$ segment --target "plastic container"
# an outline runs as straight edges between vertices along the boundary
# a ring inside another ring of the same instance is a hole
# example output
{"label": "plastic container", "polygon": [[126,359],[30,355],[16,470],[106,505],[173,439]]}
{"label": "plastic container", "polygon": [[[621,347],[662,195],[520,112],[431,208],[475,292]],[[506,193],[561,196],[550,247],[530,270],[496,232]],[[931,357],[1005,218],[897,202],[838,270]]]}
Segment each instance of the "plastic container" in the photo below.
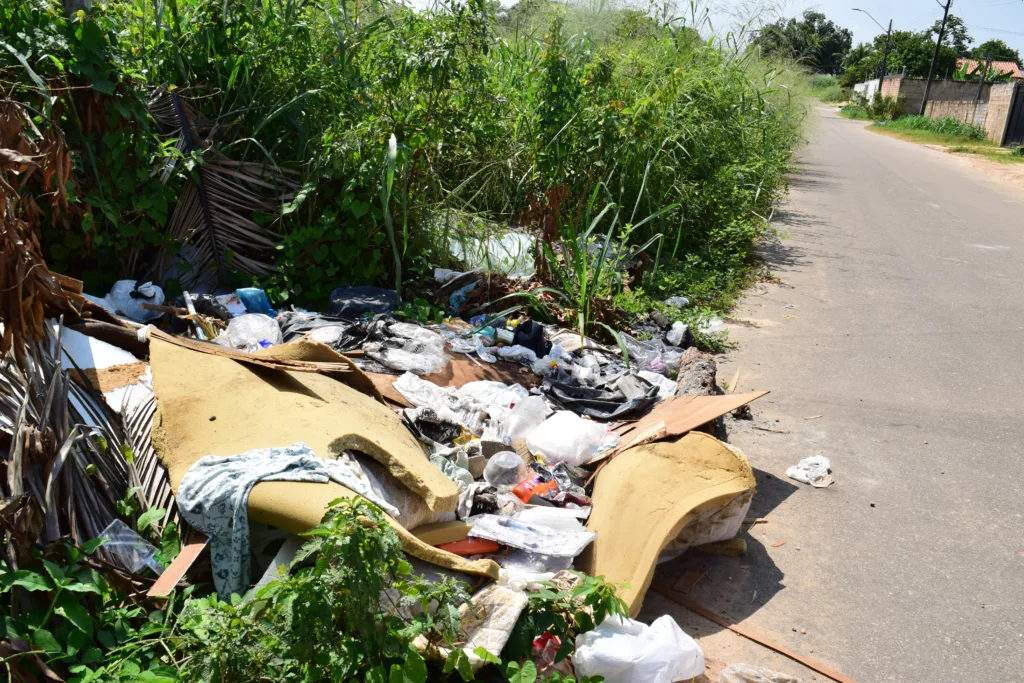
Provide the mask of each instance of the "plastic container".
{"label": "plastic container", "polygon": [[552,480],[547,481],[543,481],[538,477],[531,477],[523,481],[513,488],[513,493],[525,504],[535,495],[539,496],[549,491],[557,491],[558,487],[556,482]]}
{"label": "plastic container", "polygon": [[549,412],[548,404],[540,396],[529,396],[514,406],[506,422],[503,435],[511,440],[526,439],[538,426],[544,422]]}
{"label": "plastic container", "polygon": [[510,451],[501,451],[492,456],[488,461],[484,471],[484,479],[489,485],[501,488],[512,489],[525,480],[528,476],[529,470],[519,455]]}

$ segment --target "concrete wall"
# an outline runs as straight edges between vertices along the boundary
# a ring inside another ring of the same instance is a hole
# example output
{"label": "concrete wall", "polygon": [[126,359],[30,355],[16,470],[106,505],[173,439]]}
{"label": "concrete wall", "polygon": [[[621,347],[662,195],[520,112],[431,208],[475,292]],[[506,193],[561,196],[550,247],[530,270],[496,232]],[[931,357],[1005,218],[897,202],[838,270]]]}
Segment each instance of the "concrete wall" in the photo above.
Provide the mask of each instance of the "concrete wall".
{"label": "concrete wall", "polygon": [[989,99],[989,110],[987,119],[984,126],[989,135],[989,139],[999,144],[1003,143],[1010,113],[1012,109],[1012,101],[1017,81],[1012,81],[1008,83],[992,84]]}
{"label": "concrete wall", "polygon": [[929,99],[926,108],[925,116],[932,118],[953,118],[963,122],[985,127],[990,107],[989,103],[981,101],[939,100]]}
{"label": "concrete wall", "polygon": [[[934,80],[931,87],[925,115],[931,118],[949,117],[984,127],[990,140],[1002,144],[1012,106],[1012,100],[1016,83],[985,83],[982,87],[979,99],[979,83],[949,80]],[[878,90],[884,98],[902,96],[905,100],[903,115],[916,115],[920,113],[925,87],[925,79],[888,75],[880,85],[878,79],[859,84],[854,88],[855,92],[862,93],[870,101]]]}

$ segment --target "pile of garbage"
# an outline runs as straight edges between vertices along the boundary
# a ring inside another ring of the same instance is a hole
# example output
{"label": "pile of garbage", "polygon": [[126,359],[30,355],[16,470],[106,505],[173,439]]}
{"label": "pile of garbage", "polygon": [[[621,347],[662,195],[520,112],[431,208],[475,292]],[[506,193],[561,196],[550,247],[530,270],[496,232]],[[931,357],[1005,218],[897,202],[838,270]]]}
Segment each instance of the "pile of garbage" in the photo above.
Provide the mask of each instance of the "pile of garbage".
{"label": "pile of garbage", "polygon": [[[620,333],[621,344],[609,347],[576,332],[520,316],[450,316],[436,325],[403,319],[397,293],[367,286],[335,289],[326,312],[272,309],[266,293],[253,287],[219,295],[186,293],[170,306],[157,285],[122,280],[105,298],[85,297],[134,331],[138,346],[128,349],[74,332],[63,348],[129,429],[137,464],[147,468],[146,496],[177,503],[167,517],[209,539],[212,583],[221,595],[244,594],[286,567],[297,549],[296,535],[317,524],[331,499],[361,495],[389,515],[408,555],[471,584],[486,579],[467,612],[465,652],[476,667],[484,664],[473,650],[502,651],[531,591],[572,579],[574,569],[616,583],[632,617],[638,613],[657,563],[695,546],[736,536],[754,495],[754,477],[743,453],[696,429],[764,394],[684,396],[676,376],[696,351],[686,324],[653,315],[644,329]],[[676,681],[703,673],[701,649],[667,616],[648,626],[630,619],[610,619],[582,637],[565,668],[607,680]],[[480,281],[480,273],[437,272],[437,283],[450,311],[462,310]],[[154,548],[125,526],[116,541],[132,549],[130,572],[153,564]],[[185,580],[195,553],[179,566],[161,567],[158,594]],[[275,557],[258,557],[253,538],[270,534],[286,540]]]}

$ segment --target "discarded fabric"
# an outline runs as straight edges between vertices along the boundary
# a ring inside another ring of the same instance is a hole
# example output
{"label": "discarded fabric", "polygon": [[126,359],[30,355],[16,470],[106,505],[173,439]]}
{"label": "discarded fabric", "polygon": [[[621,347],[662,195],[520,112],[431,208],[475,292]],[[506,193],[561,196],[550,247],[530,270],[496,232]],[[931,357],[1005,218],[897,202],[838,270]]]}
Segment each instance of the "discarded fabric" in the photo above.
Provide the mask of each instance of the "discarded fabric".
{"label": "discarded fabric", "polygon": [[234,593],[241,593],[249,583],[250,541],[247,502],[251,488],[261,481],[300,481],[326,483],[332,480],[362,495],[396,518],[399,511],[377,495],[360,475],[359,468],[349,461],[319,458],[304,444],[300,442],[287,447],[257,449],[231,457],[206,456],[196,461],[184,475],[177,493],[177,503],[182,516],[195,528],[211,537],[211,552],[215,589],[225,598]]}
{"label": "discarded fabric", "polygon": [[577,674],[581,676],[603,676],[605,683],[670,683],[689,680],[705,672],[704,655],[699,645],[676,624],[672,617],[664,614],[649,625],[612,615],[595,629],[577,637],[574,661]]}
{"label": "discarded fabric", "polygon": [[818,455],[802,459],[798,464],[787,469],[786,477],[821,488],[826,487],[833,483],[833,478],[829,473],[831,465],[827,457]]}

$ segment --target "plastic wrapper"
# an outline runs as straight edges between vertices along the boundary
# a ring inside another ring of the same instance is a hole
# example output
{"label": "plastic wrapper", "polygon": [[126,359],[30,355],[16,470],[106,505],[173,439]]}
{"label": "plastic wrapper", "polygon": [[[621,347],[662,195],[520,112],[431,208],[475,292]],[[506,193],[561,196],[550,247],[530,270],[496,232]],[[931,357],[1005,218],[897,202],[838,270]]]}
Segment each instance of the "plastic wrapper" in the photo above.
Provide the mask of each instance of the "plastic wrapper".
{"label": "plastic wrapper", "polygon": [[157,549],[119,519],[115,519],[100,533],[99,537],[107,539],[101,547],[103,554],[110,558],[113,563],[121,566],[130,572],[138,574],[148,567],[158,575],[164,571],[164,567],[155,560]]}
{"label": "plastic wrapper", "polygon": [[686,324],[680,321],[677,321],[672,324],[672,328],[666,335],[666,339],[672,346],[681,346],[682,343],[688,331],[688,328]]}
{"label": "plastic wrapper", "polygon": [[833,478],[829,473],[831,465],[829,460],[826,456],[817,455],[802,459],[798,464],[787,469],[786,477],[821,488],[826,487],[833,483]]}
{"label": "plastic wrapper", "polygon": [[538,359],[536,353],[530,349],[520,345],[513,345],[498,348],[497,354],[505,360],[515,361],[532,366]]}
{"label": "plastic wrapper", "polygon": [[672,617],[666,615],[658,618],[648,626],[640,622],[615,616],[608,617],[595,629],[577,637],[574,664],[578,676],[603,676],[605,683],[674,683],[678,681],[688,681],[704,673],[704,655],[699,645],[676,624]]}
{"label": "plastic wrapper", "polygon": [[527,478],[529,470],[519,455],[510,451],[502,451],[492,456],[488,461],[484,471],[484,479],[489,485],[497,487],[513,488]]}
{"label": "plastic wrapper", "polygon": [[529,551],[535,553],[557,557],[577,557],[597,535],[587,531],[574,532],[555,529],[549,527],[526,523],[508,516],[486,514],[473,517],[467,520],[472,526],[469,536],[492,540],[504,545]]}
{"label": "plastic wrapper", "polygon": [[558,411],[539,426],[535,428],[527,439],[527,446],[532,454],[541,456],[549,464],[565,463],[574,466],[582,466],[589,462],[600,453],[618,444],[619,438],[605,426],[590,420],[586,420],[569,411]]}
{"label": "plastic wrapper", "polygon": [[638,370],[637,375],[658,387],[658,399],[661,400],[674,396],[678,391],[678,387],[677,383],[661,374],[645,370]]}
{"label": "plastic wrapper", "polygon": [[634,369],[651,371],[669,377],[675,376],[678,372],[682,354],[682,350],[665,344],[659,340],[643,342],[623,332],[620,336],[629,354],[630,363]]}
{"label": "plastic wrapper", "polygon": [[227,339],[231,347],[252,352],[264,348],[282,343],[283,339],[280,327],[276,320],[263,314],[250,313],[233,318],[228,324],[226,333]]}

